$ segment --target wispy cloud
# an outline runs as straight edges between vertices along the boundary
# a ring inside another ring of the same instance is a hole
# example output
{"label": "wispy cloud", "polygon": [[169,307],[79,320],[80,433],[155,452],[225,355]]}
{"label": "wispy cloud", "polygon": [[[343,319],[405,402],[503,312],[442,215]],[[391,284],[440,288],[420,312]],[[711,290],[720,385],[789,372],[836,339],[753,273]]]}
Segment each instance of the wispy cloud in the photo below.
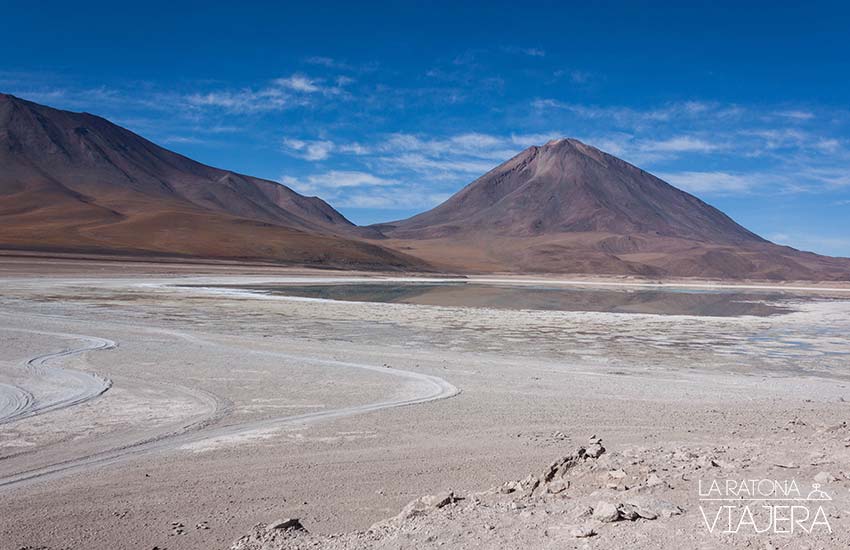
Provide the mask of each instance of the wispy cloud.
{"label": "wispy cloud", "polygon": [[748,193],[759,187],[765,185],[767,178],[762,174],[753,174],[733,173],[720,171],[710,172],[685,171],[667,173],[663,172],[655,174],[660,178],[686,191],[701,194],[735,194]]}
{"label": "wispy cloud", "polygon": [[326,140],[305,140],[285,138],[282,144],[285,150],[294,156],[307,160],[314,161],[326,159],[334,149],[334,143]]}
{"label": "wispy cloud", "polygon": [[776,112],[776,116],[798,120],[810,120],[815,118],[815,114],[809,111],[803,110],[785,110]]}
{"label": "wispy cloud", "polygon": [[326,200],[332,201],[335,206],[356,208],[387,209],[429,208],[447,199],[451,193],[433,191],[418,183],[404,183],[362,171],[343,171],[334,170],[300,177],[284,176],[279,179],[281,183],[303,194],[320,196]]}
{"label": "wispy cloud", "polygon": [[807,251],[818,251],[819,253],[845,257],[850,256],[847,251],[850,250],[850,238],[819,235],[804,232],[794,233],[781,232],[769,234],[765,237],[773,242],[784,245]]}
{"label": "wispy cloud", "polygon": [[579,117],[589,119],[604,119],[621,124],[634,124],[650,122],[665,122],[677,119],[704,116],[710,112],[712,117],[731,117],[738,116],[743,112],[742,108],[732,105],[722,105],[698,101],[690,101],[666,104],[661,106],[642,110],[628,107],[592,105],[564,102],[556,99],[538,98],[531,102],[532,108],[538,111],[555,110],[567,111]]}
{"label": "wispy cloud", "polygon": [[235,113],[255,113],[285,109],[293,106],[297,102],[292,97],[279,87],[270,87],[258,90],[246,89],[235,91],[217,91],[194,93],[185,96],[184,100],[189,107],[200,108],[218,108]]}
{"label": "wispy cloud", "polygon": [[301,74],[293,74],[292,76],[284,78],[279,78],[274,80],[274,84],[283,88],[287,88],[295,91],[309,93],[319,92],[322,89],[317,85],[313,79]]}
{"label": "wispy cloud", "polygon": [[336,78],[330,86],[323,80],[313,78],[297,73],[290,76],[274,79],[266,85],[258,88],[244,88],[236,90],[229,89],[190,93],[183,98],[186,105],[193,108],[218,108],[234,113],[259,113],[275,111],[310,105],[315,102],[314,95],[337,96],[345,94],[345,86],[352,81],[346,78]]}
{"label": "wispy cloud", "polygon": [[280,181],[284,184],[303,194],[312,194],[338,190],[344,188],[349,188],[371,186],[387,186],[397,184],[394,181],[376,176],[372,174],[360,171],[347,171],[333,170],[319,174],[315,174],[302,178],[297,178],[290,176],[283,176]]}

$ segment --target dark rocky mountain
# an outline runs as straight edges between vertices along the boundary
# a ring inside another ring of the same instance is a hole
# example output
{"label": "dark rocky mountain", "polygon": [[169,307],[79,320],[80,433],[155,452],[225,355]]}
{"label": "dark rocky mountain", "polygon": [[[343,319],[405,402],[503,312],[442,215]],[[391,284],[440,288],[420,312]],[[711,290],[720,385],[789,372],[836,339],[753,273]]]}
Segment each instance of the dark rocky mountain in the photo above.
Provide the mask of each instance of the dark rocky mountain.
{"label": "dark rocky mountain", "polygon": [[305,197],[278,183],[207,166],[163,148],[98,116],[58,110],[0,93],[0,249],[231,259],[378,269],[439,269],[470,272],[580,273],[585,274],[791,280],[850,279],[850,260],[821,256],[770,243],[741,226],[715,208],[636,167],[577,140],[563,139],[528,149],[482,176],[436,208],[403,221],[359,228],[318,197]]}
{"label": "dark rocky mountain", "polygon": [[213,258],[263,259],[273,261],[356,267],[399,268],[422,268],[424,262],[358,239],[375,231],[357,227],[319,198],[302,196],[284,185],[207,166],[163,148],[100,117],[54,109],[0,93],[0,248],[71,252],[195,256]]}
{"label": "dark rocky mountain", "polygon": [[622,160],[574,139],[558,139],[539,147],[531,147],[482,176],[434,209],[401,221],[373,226],[390,239],[383,244],[417,255],[444,268],[477,271],[548,272],[627,275],[789,279],[844,279],[850,277],[850,260],[829,258],[770,243],[703,201]]}

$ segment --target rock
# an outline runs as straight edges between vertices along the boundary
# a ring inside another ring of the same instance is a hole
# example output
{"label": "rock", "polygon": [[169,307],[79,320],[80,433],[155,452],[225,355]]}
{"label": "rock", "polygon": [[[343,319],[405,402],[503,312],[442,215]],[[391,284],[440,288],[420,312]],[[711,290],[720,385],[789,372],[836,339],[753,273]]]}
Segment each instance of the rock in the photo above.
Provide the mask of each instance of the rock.
{"label": "rock", "polygon": [[499,488],[499,493],[504,494],[509,494],[515,492],[519,487],[519,483],[511,481],[504,484]]}
{"label": "rock", "polygon": [[596,532],[592,528],[585,526],[580,526],[572,529],[570,533],[573,537],[578,538],[586,538],[591,537],[596,535]]}
{"label": "rock", "polygon": [[442,508],[459,500],[452,491],[446,491],[433,495],[429,495],[421,498],[422,503],[433,508]]}
{"label": "rock", "polygon": [[586,506],[580,508],[575,511],[574,515],[575,519],[579,520],[588,518],[592,517],[593,513],[593,508],[589,507],[590,506]]}
{"label": "rock", "polygon": [[522,496],[527,497],[531,496],[540,484],[540,480],[534,475],[530,475],[519,483],[522,489]]}
{"label": "rock", "polygon": [[544,483],[548,483],[557,477],[562,477],[572,468],[579,463],[584,454],[584,449],[579,449],[577,452],[566,456],[552,463],[543,475],[541,476]]}
{"label": "rock", "polygon": [[647,477],[646,484],[649,487],[654,487],[660,485],[664,483],[654,472]]}
{"label": "rock", "polygon": [[619,518],[619,512],[616,506],[609,502],[601,501],[593,508],[593,518],[599,521],[606,523],[617,521]]}
{"label": "rock", "polygon": [[822,471],[814,476],[814,481],[821,484],[824,484],[836,481],[836,479],[830,472]]}
{"label": "rock", "polygon": [[654,520],[658,517],[656,513],[650,510],[645,510],[641,508],[637,508],[636,511],[638,516],[644,519],[650,520]]}
{"label": "rock", "polygon": [[547,487],[547,491],[551,494],[558,494],[563,492],[569,487],[569,483],[563,480],[556,480],[550,483],[549,483]]}
{"label": "rock", "polygon": [[619,517],[624,520],[633,521],[639,518],[638,508],[631,504],[620,504],[618,508]]}
{"label": "rock", "polygon": [[681,508],[669,502],[647,496],[635,496],[625,502],[634,507],[639,517],[650,520],[660,517],[667,518],[677,515],[681,515],[683,511]]}
{"label": "rock", "polygon": [[284,519],[278,520],[271,523],[267,526],[267,530],[283,530],[306,531],[306,530],[297,518],[286,518]]}
{"label": "rock", "polygon": [[602,445],[597,443],[598,444],[593,444],[588,446],[585,450],[585,456],[591,458],[597,458],[602,455],[605,451],[605,449]]}
{"label": "rock", "polygon": [[625,478],[627,475],[625,471],[621,469],[616,469],[618,470],[612,470],[608,472],[608,474],[611,478],[620,480]]}
{"label": "rock", "polygon": [[734,465],[728,462],[723,461],[718,459],[712,459],[709,464],[713,467],[718,467],[724,469],[730,469],[734,468]]}

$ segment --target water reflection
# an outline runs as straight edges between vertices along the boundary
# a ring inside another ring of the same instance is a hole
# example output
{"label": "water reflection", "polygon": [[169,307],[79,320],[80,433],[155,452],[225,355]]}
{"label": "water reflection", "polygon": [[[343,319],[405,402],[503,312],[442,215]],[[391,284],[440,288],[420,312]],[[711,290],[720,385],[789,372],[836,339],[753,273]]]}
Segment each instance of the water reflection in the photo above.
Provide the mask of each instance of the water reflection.
{"label": "water reflection", "polygon": [[459,283],[389,283],[286,285],[260,285],[239,287],[285,296],[350,301],[491,308],[667,314],[672,315],[727,316],[757,315],[764,316],[786,312],[791,309],[775,303],[787,297],[779,292],[751,292],[715,290],[651,289],[601,289]]}

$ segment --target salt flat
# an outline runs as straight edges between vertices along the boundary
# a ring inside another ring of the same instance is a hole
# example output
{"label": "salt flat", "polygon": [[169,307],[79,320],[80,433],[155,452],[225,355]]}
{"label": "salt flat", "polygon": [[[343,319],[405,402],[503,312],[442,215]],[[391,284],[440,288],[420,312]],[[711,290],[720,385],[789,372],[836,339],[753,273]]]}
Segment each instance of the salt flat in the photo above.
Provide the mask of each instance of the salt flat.
{"label": "salt flat", "polygon": [[[596,527],[597,535],[557,543],[606,547],[652,547],[653,541],[683,537],[708,547],[743,544],[747,539],[719,538],[701,527],[696,480],[716,474],[794,476],[807,483],[825,471],[835,504],[831,535],[778,539],[790,544],[847,543],[847,436],[840,427],[849,400],[850,306],[844,288],[781,288],[780,305],[791,313],[737,317],[565,311],[298,299],[249,290],[252,285],[375,281],[375,275],[198,266],[161,266],[115,262],[102,264],[7,261],[0,272],[0,408],[18,411],[25,391],[34,407],[64,398],[50,372],[110,381],[105,393],[0,424],[0,535],[6,548],[226,548],[260,522],[295,516],[314,534],[358,531],[396,514],[413,498],[451,488],[460,496],[538,472],[595,434],[603,440],[611,464],[591,468],[572,498],[616,501],[617,491],[596,478],[610,469],[637,476],[637,466],[623,456],[643,456],[684,514],[653,522],[620,522]],[[531,519],[552,515],[539,514],[505,522],[498,545],[537,543],[509,535]],[[26,361],[48,356],[39,380],[25,372]],[[446,539],[420,540],[401,528],[410,547],[437,545]],[[435,514],[436,531],[421,519],[421,533],[453,533]],[[730,468],[692,468],[708,455]],[[578,280],[569,284],[629,285],[635,282]],[[460,525],[480,517],[457,508]],[[114,348],[88,349],[93,342],[114,342]],[[484,536],[465,547],[496,545]],[[499,284],[532,284],[519,279],[499,278]]]}

